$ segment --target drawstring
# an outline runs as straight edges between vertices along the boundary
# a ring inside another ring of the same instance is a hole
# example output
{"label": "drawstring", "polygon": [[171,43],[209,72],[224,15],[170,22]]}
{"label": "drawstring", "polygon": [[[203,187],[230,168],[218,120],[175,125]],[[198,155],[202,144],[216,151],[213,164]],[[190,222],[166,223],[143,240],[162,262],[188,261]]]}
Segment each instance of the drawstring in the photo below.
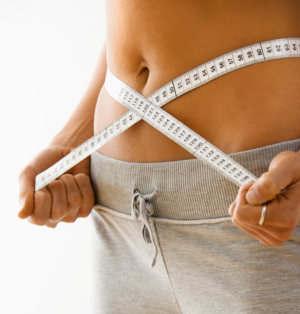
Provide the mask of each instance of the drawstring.
{"label": "drawstring", "polygon": [[[157,247],[153,237],[149,222],[149,217],[151,217],[154,213],[153,205],[148,201],[154,196],[155,192],[151,194],[147,195],[142,195],[136,188],[133,193],[134,193],[132,201],[132,208],[131,215],[134,220],[137,220],[140,216],[142,221],[143,227],[142,231],[145,242],[148,243],[152,242],[154,249],[154,256],[151,262],[151,267],[154,267],[156,262],[157,252]],[[150,240],[149,238],[150,235]]]}

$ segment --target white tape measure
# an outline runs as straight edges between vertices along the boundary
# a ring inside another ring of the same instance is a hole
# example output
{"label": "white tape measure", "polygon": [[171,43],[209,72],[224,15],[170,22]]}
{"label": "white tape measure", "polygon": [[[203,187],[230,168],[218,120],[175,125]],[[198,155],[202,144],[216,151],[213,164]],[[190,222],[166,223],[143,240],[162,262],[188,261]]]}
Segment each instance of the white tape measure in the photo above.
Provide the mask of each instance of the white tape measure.
{"label": "white tape measure", "polygon": [[71,168],[126,129],[142,119],[179,144],[195,156],[215,169],[234,183],[239,186],[257,179],[253,174],[211,144],[161,108],[165,104],[193,89],[227,73],[245,66],[273,59],[291,57],[300,57],[300,38],[285,38],[259,43],[239,49],[212,60],[182,75],[159,89],[147,98],[137,92],[118,79],[108,70],[106,75],[105,88],[112,97],[129,109],[127,113],[78,147],[47,170],[36,176],[35,191],[39,190]]}

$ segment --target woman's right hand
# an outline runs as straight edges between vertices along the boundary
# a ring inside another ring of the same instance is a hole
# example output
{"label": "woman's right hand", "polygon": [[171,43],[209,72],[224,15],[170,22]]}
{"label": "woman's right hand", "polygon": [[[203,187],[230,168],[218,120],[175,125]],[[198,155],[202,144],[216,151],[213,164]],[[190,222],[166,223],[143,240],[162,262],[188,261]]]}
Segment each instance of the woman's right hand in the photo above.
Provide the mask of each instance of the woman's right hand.
{"label": "woman's right hand", "polygon": [[22,170],[19,176],[19,193],[20,211],[17,216],[22,219],[26,219],[31,223],[41,226],[45,225],[54,229],[59,222],[75,222],[77,218],[83,217],[87,217],[90,213],[95,202],[95,198],[90,177],[90,156],[86,158],[55,180],[50,183],[45,187],[35,193],[35,179],[36,175],[44,171],[71,152],[74,149],[57,145],[53,145],[43,150],[35,156],[31,162]]}

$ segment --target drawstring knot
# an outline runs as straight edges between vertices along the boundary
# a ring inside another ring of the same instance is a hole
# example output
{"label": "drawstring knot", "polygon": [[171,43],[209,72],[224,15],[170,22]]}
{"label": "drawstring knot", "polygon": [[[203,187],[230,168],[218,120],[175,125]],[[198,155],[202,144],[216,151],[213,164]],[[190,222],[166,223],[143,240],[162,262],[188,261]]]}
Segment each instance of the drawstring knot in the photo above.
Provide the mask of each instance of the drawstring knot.
{"label": "drawstring knot", "polygon": [[153,205],[148,201],[155,195],[155,191],[151,194],[147,195],[142,195],[136,188],[133,193],[134,195],[133,194],[132,205],[131,203],[132,208],[131,215],[134,220],[141,218],[142,222],[142,231],[143,237],[146,243],[150,243],[152,242],[154,249],[154,256],[151,262],[151,267],[155,267],[154,266],[156,262],[157,252],[157,247],[155,242],[153,238],[152,232],[150,226],[149,217],[150,217],[154,214],[154,210]]}

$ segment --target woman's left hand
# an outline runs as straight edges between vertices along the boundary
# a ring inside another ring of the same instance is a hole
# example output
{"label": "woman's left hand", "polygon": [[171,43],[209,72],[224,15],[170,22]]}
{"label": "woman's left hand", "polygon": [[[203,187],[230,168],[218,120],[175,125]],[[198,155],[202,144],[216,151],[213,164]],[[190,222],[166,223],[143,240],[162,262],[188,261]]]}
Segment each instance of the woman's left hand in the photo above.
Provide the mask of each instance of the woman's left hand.
{"label": "woman's left hand", "polygon": [[[236,200],[231,205],[229,209],[229,213],[232,217],[232,222],[242,230],[251,235],[267,246],[279,246],[283,244],[292,237],[294,231],[300,220],[300,151],[297,153],[289,151],[285,151],[276,156],[270,164],[269,171],[265,173],[255,182],[243,185],[239,190]],[[263,225],[259,225],[263,205],[268,201]]]}

